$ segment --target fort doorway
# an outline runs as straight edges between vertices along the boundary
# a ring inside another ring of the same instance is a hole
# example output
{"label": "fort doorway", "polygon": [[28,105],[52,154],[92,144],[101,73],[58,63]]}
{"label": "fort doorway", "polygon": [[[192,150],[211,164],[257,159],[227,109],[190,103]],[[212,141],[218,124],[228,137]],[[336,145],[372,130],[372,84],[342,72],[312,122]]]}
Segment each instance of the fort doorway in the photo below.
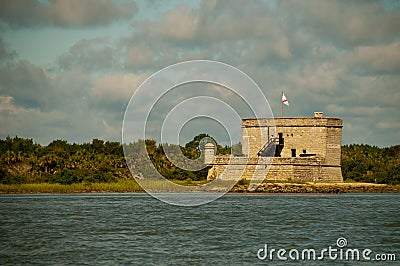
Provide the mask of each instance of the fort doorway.
{"label": "fort doorway", "polygon": [[296,157],[296,149],[291,149],[292,157]]}
{"label": "fort doorway", "polygon": [[279,145],[284,145],[283,133],[278,133],[279,139]]}

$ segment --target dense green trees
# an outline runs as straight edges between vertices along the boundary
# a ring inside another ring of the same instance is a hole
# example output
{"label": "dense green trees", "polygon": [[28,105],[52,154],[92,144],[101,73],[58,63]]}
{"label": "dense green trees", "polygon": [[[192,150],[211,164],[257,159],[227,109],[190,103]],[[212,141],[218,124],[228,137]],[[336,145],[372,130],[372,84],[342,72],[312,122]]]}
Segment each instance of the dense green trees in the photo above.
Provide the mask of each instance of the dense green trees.
{"label": "dense green trees", "polygon": [[352,180],[362,182],[366,182],[388,184],[400,184],[400,145],[383,148],[376,147],[376,146],[352,144],[353,145],[346,145],[342,147],[342,172],[345,180]]}
{"label": "dense green trees", "polygon": [[112,182],[120,178],[131,178],[125,163],[122,146],[117,142],[105,142],[102,140],[94,139],[92,143],[76,144],[70,144],[64,140],[55,140],[45,147],[34,143],[32,139],[12,138],[8,137],[0,142],[0,182],[5,184],[22,183],[39,183],[44,182],[66,184],[85,182],[89,183],[94,182]]}
{"label": "dense green trees", "polygon": [[[32,139],[12,138],[0,139],[0,183],[8,184],[25,183],[38,183],[45,182],[62,184],[104,182],[113,182],[119,179],[127,179],[132,178],[126,164],[122,145],[117,142],[106,142],[95,138],[91,143],[77,144],[71,144],[63,140],[55,140],[45,147],[35,143]],[[384,148],[374,146],[353,144],[342,146],[342,171],[344,179],[350,181],[396,184],[400,184],[400,145]],[[166,156],[162,145],[153,140],[140,140],[125,146],[133,154],[145,155],[145,148],[155,168],[166,178],[182,180],[204,180],[207,176],[208,168],[193,172],[180,169],[171,163]],[[169,149],[179,148],[187,158],[194,159],[199,158],[203,139],[210,136],[201,133],[183,147],[171,144],[163,147]],[[233,146],[232,151],[230,147],[217,145],[217,154],[240,153],[240,143]],[[137,156],[136,158],[128,160],[128,163],[140,163],[141,157]]]}
{"label": "dense green trees", "polygon": [[[54,140],[48,146],[43,146],[34,143],[32,139],[12,138],[8,137],[0,142],[0,183],[8,184],[25,183],[39,183],[44,182],[66,184],[79,183],[83,182],[87,183],[100,182],[113,182],[119,179],[125,179],[132,178],[126,164],[122,145],[118,142],[104,142],[103,140],[93,139],[91,143],[75,144],[70,144],[64,140]],[[162,145],[153,140],[145,140],[144,143],[140,140],[125,146],[126,149],[131,149],[133,154],[144,154],[143,147],[145,146],[152,162],[156,169],[165,177],[170,179],[187,180],[202,180],[206,178],[208,170],[207,168],[193,172],[183,170],[175,166],[169,161],[165,155]],[[199,150],[192,144],[194,143],[198,145],[198,141],[205,136],[196,136],[195,140],[191,141],[187,148],[174,145],[186,156],[191,159],[196,159],[200,154]],[[222,154],[224,148],[218,146]],[[174,146],[168,144],[166,148]],[[140,157],[136,157],[135,160],[140,160]]]}

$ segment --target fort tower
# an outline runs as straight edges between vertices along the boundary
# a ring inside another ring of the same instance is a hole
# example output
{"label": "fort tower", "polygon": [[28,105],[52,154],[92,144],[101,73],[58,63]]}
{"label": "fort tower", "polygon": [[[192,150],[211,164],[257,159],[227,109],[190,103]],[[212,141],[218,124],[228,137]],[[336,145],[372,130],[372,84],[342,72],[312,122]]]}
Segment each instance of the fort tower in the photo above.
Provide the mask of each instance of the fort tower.
{"label": "fort tower", "polygon": [[245,164],[246,166],[241,178],[248,179],[255,177],[259,179],[290,181],[312,181],[335,182],[343,182],[340,163],[341,155],[342,127],[342,119],[323,117],[322,112],[315,112],[313,117],[274,118],[252,119],[242,119],[242,154],[229,158],[229,156],[215,156],[212,162],[208,177],[210,179],[217,178],[226,179],[230,178],[228,173],[223,173],[228,164],[233,167]]}

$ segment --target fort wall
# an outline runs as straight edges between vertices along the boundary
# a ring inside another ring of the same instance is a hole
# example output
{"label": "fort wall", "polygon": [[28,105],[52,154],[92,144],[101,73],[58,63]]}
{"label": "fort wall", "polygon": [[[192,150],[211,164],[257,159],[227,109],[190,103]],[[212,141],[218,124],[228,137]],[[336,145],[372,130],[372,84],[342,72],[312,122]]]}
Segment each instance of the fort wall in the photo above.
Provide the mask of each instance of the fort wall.
{"label": "fort wall", "polygon": [[[289,180],[308,181],[343,182],[340,163],[342,134],[342,120],[338,118],[332,118],[322,117],[321,113],[316,117],[286,118],[242,119],[242,157],[224,156],[216,156],[211,164],[212,168],[210,169],[208,179],[216,178],[229,179],[239,176],[243,179],[263,179],[281,181]],[[260,156],[260,151],[265,144],[276,139],[280,146],[278,154],[273,157],[266,157]]]}

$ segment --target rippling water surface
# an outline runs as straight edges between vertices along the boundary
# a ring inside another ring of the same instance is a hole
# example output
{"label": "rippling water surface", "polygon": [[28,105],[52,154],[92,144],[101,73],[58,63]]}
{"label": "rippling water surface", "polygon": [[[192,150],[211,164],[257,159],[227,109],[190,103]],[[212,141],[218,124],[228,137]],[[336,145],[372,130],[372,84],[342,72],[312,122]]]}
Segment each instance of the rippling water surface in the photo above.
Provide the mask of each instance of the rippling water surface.
{"label": "rippling water surface", "polygon": [[[352,194],[330,195],[305,195],[229,194],[211,203],[196,207],[186,207],[172,206],[154,199],[146,194],[74,194],[72,195],[0,195],[0,265],[25,265],[40,264],[75,265],[85,263],[92,265],[172,265],[193,264],[208,265],[213,264],[242,265],[255,264],[266,265],[272,262],[257,259],[257,251],[266,244],[271,248],[299,249],[312,248],[318,250],[336,245],[336,240],[340,237],[346,237],[348,248],[369,249],[376,253],[396,253],[398,262],[387,263],[391,265],[399,265],[400,257],[400,194]],[[296,262],[280,262],[275,256],[273,263],[288,265]],[[302,261],[303,264],[313,265],[313,261]],[[334,264],[330,259],[323,262]],[[351,266],[355,262],[346,262]]]}

